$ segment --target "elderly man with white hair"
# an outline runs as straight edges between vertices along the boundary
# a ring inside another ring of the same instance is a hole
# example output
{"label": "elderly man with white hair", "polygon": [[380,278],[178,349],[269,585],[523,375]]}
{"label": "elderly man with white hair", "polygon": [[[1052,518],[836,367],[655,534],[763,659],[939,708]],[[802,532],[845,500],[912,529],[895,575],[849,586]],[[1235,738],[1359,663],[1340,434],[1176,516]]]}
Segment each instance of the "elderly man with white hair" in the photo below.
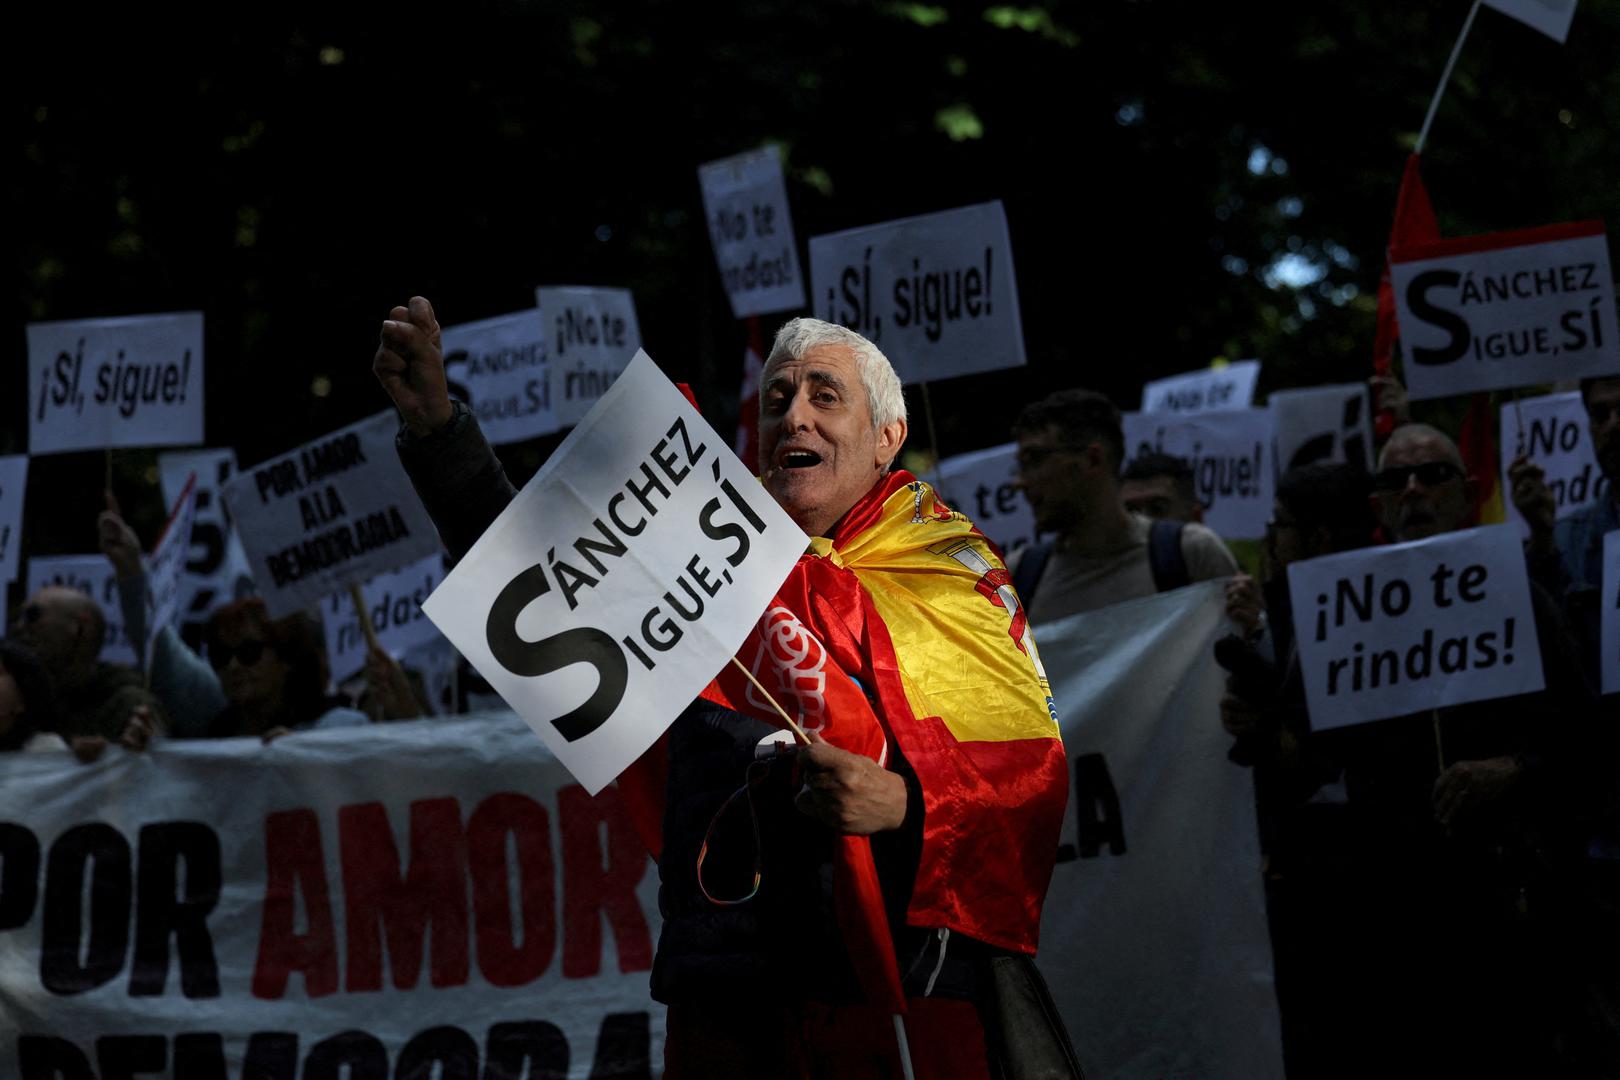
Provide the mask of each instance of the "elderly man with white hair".
{"label": "elderly man with white hair", "polygon": [[[1033,953],[1067,793],[1066,768],[1048,687],[1007,571],[983,536],[920,481],[894,466],[908,430],[901,384],[875,345],[844,327],[797,318],[779,332],[761,378],[759,481],[812,540],[771,607],[810,658],[825,701],[825,723],[796,754],[778,753],[778,728],[711,687],[668,730],[659,863],[663,925],[652,974],[653,996],[669,1005],[665,1075],[672,1078],[813,1075],[974,1077],[991,1075],[992,1061],[1033,1041],[992,1022],[991,975]],[[454,556],[464,553],[515,494],[468,411],[446,393],[438,323],[427,300],[415,296],[386,320],[372,368],[401,413],[400,456]]]}

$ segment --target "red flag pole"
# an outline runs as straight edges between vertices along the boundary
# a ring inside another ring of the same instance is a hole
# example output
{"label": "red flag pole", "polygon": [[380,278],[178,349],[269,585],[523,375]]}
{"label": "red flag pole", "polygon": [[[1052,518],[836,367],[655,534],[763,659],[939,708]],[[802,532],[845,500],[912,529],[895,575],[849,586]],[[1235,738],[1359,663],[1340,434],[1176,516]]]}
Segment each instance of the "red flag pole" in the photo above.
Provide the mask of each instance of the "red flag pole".
{"label": "red flag pole", "polygon": [[1414,153],[1422,154],[1432,124],[1455,65],[1481,4],[1481,0],[1474,0],[1452,51],[1442,73],[1440,81],[1427,113],[1414,148]]}

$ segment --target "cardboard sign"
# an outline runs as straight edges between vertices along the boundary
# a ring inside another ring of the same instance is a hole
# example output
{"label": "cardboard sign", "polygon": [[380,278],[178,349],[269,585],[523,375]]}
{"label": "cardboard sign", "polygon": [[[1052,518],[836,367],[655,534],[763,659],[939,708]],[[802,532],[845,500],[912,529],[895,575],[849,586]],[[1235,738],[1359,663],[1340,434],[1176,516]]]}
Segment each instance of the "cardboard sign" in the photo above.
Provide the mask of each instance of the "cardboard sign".
{"label": "cardboard sign", "polygon": [[[1511,493],[1508,468],[1514,458],[1522,453],[1544,470],[1546,483],[1556,502],[1556,516],[1560,519],[1595,502],[1607,491],[1608,482],[1597,463],[1584,407],[1578,391],[1529,398],[1501,405],[1499,443],[1501,462],[1501,491]],[[1521,536],[1529,536],[1529,528],[1508,495],[1504,500],[1508,520],[1519,527]]]}
{"label": "cardboard sign", "polygon": [[1152,381],[1144,385],[1141,408],[1142,413],[1170,413],[1184,415],[1250,408],[1260,370],[1260,360],[1244,360],[1226,365]]}
{"label": "cardboard sign", "polygon": [[17,579],[22,541],[22,520],[25,501],[29,458],[26,454],[0,457],[0,589]]}
{"label": "cardboard sign", "polygon": [[644,752],[733,655],[809,541],[643,351],[431,596],[423,608],[453,644],[534,730],[588,791],[597,792]]}
{"label": "cardboard sign", "polygon": [[559,429],[576,424],[610,387],[640,347],[639,327],[632,297],[628,289],[542,286],[536,289],[536,301],[542,315],[548,358],[548,398]]}
{"label": "cardboard sign", "polygon": [[942,460],[937,467],[938,486],[948,505],[965,515],[1006,554],[1036,540],[1037,533],[1033,511],[1017,484],[1016,443],[1010,443]]}
{"label": "cardboard sign", "polygon": [[1270,412],[1261,408],[1185,416],[1131,413],[1123,414],[1126,463],[1147,452],[1162,452],[1185,459],[1192,468],[1197,496],[1205,508],[1204,523],[1225,539],[1251,539],[1265,536],[1265,525],[1273,510],[1275,477],[1272,461],[1272,428]]}
{"label": "cardboard sign", "polygon": [[550,434],[558,428],[551,404],[545,332],[539,309],[531,309],[442,329],[442,340],[447,376],[453,395],[468,403],[486,437],[492,445],[502,445]]}
{"label": "cardboard sign", "polygon": [[1444,534],[1404,544],[1355,551],[1292,563],[1287,571],[1312,729],[1322,730],[1422,712],[1435,708],[1538,691],[1545,686],[1525,562],[1516,529],[1503,524]]}
{"label": "cardboard sign", "polygon": [[1606,240],[1601,222],[1584,222],[1445,240],[1389,252],[1409,396],[1415,400],[1620,372],[1620,336]]}
{"label": "cardboard sign", "polygon": [[146,316],[32,323],[27,328],[29,367],[29,447],[32,454],[138,446],[196,445],[203,442],[203,316],[200,311]]}
{"label": "cardboard sign", "polygon": [[237,476],[225,485],[225,498],[272,619],[317,605],[332,592],[440,551],[439,537],[398,460],[394,443],[398,420],[391,409],[337,431]]}
{"label": "cardboard sign", "polygon": [[1601,670],[1601,693],[1606,694],[1620,692],[1620,530],[1604,535],[1604,541],[1600,628]]}
{"label": "cardboard sign", "polygon": [[235,451],[219,448],[162,454],[158,459],[162,492],[170,505],[177,501],[183,487],[195,477],[194,512],[190,536],[190,546],[181,583],[181,633],[188,640],[198,639],[203,621],[219,606],[255,593],[256,587],[243,547],[226,513],[222,487],[236,472]]}
{"label": "cardboard sign", "polygon": [[1026,358],[1009,235],[1003,205],[997,201],[810,238],[813,315],[852,328],[878,345],[906,384],[1024,365]]}
{"label": "cardboard sign", "polygon": [[1483,0],[1485,5],[1511,17],[1550,37],[1561,44],[1565,43],[1578,0]]}
{"label": "cardboard sign", "polygon": [[99,659],[107,662],[133,666],[138,663],[136,651],[126,632],[120,601],[115,570],[104,554],[36,557],[27,560],[26,592],[30,597],[41,588],[51,585],[67,586],[84,593],[99,605],[106,623],[105,641]]}
{"label": "cardboard sign", "polygon": [[189,552],[195,507],[196,482],[194,475],[183,488],[170,513],[164,530],[146,560],[149,611],[147,622],[148,641],[165,627],[177,625],[183,612],[183,575]]}
{"label": "cardboard sign", "polygon": [[805,307],[805,295],[780,160],[775,148],[765,147],[699,166],[698,172],[707,223],[722,282],[736,318]]}
{"label": "cardboard sign", "polygon": [[[401,569],[371,578],[361,588],[365,608],[382,647],[395,657],[412,648],[443,639],[420,607],[444,578],[444,556],[435,554]],[[329,596],[321,606],[326,648],[332,679],[342,681],[364,667],[368,647],[348,589]]]}
{"label": "cardboard sign", "polygon": [[1277,469],[1279,475],[1304,465],[1355,463],[1371,473],[1373,440],[1370,422],[1370,397],[1367,386],[1361,382],[1273,392],[1267,400],[1274,419]]}

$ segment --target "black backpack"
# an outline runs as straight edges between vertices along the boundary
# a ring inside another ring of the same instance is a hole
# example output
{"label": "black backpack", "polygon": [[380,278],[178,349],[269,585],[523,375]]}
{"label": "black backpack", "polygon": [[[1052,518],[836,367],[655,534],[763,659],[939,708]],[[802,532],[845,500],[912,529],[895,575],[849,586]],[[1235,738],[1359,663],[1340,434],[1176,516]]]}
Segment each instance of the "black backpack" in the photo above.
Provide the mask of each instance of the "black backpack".
{"label": "black backpack", "polygon": [[[1157,592],[1169,591],[1190,584],[1190,577],[1181,544],[1183,522],[1153,519],[1150,530],[1149,545],[1150,567]],[[1032,545],[1020,559],[1013,577],[1014,588],[1027,610],[1056,539]]]}

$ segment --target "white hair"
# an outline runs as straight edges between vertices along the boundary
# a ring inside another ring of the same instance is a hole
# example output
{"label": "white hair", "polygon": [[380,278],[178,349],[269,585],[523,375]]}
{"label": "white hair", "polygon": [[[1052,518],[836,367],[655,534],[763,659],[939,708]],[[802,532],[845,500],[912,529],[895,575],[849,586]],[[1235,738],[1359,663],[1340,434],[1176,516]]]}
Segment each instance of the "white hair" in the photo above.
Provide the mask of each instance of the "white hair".
{"label": "white hair", "polygon": [[886,356],[868,339],[845,327],[814,318],[801,317],[790,320],[781,327],[776,336],[761,379],[760,402],[763,411],[765,389],[772,369],[781,363],[797,359],[817,346],[840,346],[850,349],[856,359],[857,370],[868,399],[874,433],[893,422],[906,420],[907,414],[901,381]]}

